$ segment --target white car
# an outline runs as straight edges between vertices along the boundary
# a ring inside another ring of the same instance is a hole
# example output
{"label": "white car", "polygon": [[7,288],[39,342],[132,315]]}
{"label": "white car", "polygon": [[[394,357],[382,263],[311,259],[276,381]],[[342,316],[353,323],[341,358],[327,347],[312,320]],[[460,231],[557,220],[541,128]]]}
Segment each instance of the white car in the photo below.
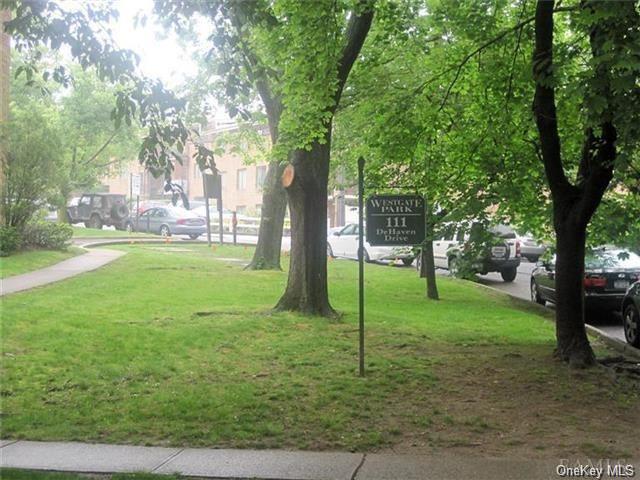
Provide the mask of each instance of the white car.
{"label": "white car", "polygon": [[[341,229],[330,233],[327,239],[327,255],[334,258],[339,257],[354,259],[358,259],[358,243],[359,229],[358,225],[352,223],[345,226]],[[411,265],[415,257],[412,246],[372,246],[365,241],[364,261],[369,262],[387,260],[401,260],[406,266]]]}

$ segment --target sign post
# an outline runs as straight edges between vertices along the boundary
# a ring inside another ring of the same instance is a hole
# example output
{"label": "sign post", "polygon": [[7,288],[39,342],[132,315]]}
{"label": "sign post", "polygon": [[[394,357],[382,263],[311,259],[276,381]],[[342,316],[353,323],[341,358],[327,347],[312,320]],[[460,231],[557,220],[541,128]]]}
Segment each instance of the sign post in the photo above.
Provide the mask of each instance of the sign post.
{"label": "sign post", "polygon": [[205,204],[207,240],[208,247],[211,247],[211,232],[210,217],[210,213],[209,209],[210,207],[209,200],[210,192],[208,186],[208,174],[203,173],[202,178],[203,176],[203,191],[205,200]]}
{"label": "sign post", "polygon": [[359,279],[359,375],[363,378],[365,374],[364,351],[364,242],[363,238],[364,232],[363,206],[364,186],[364,171],[365,161],[363,157],[358,158],[358,196],[359,214],[358,222],[359,226],[358,245]]}
{"label": "sign post", "polygon": [[130,192],[130,201],[132,202],[134,194],[136,197],[136,230],[138,230],[139,225],[139,203],[141,191],[142,175],[140,174],[131,174],[130,181],[131,179]]}
{"label": "sign post", "polygon": [[210,218],[208,198],[215,198],[217,201],[217,207],[219,215],[219,227],[220,231],[219,234],[220,244],[223,245],[223,222],[222,199],[221,175],[217,170],[212,174],[203,174],[203,180],[207,211],[208,239],[209,245],[211,244],[210,233]]}

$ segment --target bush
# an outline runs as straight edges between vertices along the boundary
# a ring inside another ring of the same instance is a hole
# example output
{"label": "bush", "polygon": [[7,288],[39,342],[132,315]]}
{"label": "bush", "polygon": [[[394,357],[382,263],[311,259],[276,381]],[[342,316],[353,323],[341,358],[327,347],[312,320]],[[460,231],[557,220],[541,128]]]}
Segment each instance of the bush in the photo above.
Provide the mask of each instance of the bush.
{"label": "bush", "polygon": [[69,245],[73,234],[73,230],[71,226],[67,224],[39,221],[27,224],[24,229],[23,234],[23,245],[34,248],[42,248],[58,250],[63,250]]}
{"label": "bush", "polygon": [[15,227],[2,225],[0,228],[0,256],[7,256],[11,253],[19,248],[21,243],[20,239],[20,235]]}

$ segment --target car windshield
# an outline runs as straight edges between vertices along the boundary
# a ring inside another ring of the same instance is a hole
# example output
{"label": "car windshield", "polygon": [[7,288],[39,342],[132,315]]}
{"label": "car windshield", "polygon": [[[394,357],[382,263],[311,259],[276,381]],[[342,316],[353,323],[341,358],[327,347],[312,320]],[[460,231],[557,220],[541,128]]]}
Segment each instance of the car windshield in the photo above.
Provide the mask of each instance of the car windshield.
{"label": "car windshield", "polygon": [[604,250],[594,250],[586,255],[585,260],[585,269],[603,269],[612,268],[635,269],[640,269],[640,256],[630,251],[619,249]]}

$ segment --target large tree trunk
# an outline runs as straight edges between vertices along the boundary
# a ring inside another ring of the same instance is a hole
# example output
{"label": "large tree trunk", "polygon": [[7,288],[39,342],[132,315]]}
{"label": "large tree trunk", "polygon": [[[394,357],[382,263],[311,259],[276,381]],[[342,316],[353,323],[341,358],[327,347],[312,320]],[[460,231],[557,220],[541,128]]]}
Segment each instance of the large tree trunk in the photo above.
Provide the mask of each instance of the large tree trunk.
{"label": "large tree trunk", "polygon": [[325,144],[313,143],[311,150],[297,150],[292,153],[291,162],[294,168],[294,178],[292,183],[287,189],[291,218],[291,260],[286,290],[276,306],[276,310],[290,310],[313,315],[334,316],[336,313],[329,303],[327,279],[327,190],[330,155],[330,133],[327,133]]}
{"label": "large tree trunk", "polygon": [[261,218],[257,245],[251,263],[245,268],[253,270],[281,270],[280,261],[283,227],[287,203],[286,192],[281,183],[281,178],[284,166],[278,162],[272,162],[269,164],[263,190]]}
{"label": "large tree trunk", "polygon": [[557,344],[556,355],[563,360],[569,362],[570,366],[581,368],[595,364],[595,356],[587,338],[584,317],[584,290],[583,286],[586,231],[584,226],[574,220],[574,215],[561,213],[563,205],[558,205],[556,209],[555,217],[556,241],[556,271],[555,286],[557,299],[556,304],[556,334]]}

